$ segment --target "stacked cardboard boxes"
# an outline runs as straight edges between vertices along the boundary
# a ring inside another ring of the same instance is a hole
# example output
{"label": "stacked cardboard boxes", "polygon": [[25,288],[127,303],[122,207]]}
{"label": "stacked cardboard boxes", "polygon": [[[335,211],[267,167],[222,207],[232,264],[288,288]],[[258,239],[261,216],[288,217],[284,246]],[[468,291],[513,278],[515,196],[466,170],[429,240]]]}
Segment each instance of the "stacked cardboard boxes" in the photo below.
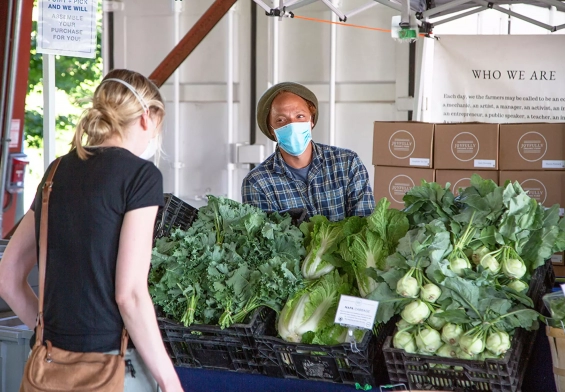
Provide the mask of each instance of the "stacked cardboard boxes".
{"label": "stacked cardboard boxes", "polygon": [[434,152],[435,156],[434,163],[436,182],[442,185],[449,183],[452,191],[457,195],[460,190],[470,185],[471,174],[476,173],[487,179],[491,179],[498,183],[498,150],[499,128],[498,124],[470,123],[437,124],[435,128],[434,143]]}
{"label": "stacked cardboard boxes", "polygon": [[[412,122],[374,122],[373,159],[375,174],[374,192],[376,200],[387,196],[393,208],[404,208],[403,196],[411,188],[420,184],[421,180],[435,181],[443,185],[450,183],[451,189],[456,195],[470,183],[470,177],[474,173],[503,185],[508,181],[518,181],[526,191],[543,205],[547,207],[560,203],[562,216],[565,208],[565,124],[504,124],[470,123],[435,124]],[[552,256],[557,276],[565,276],[565,261],[562,253]]]}
{"label": "stacked cardboard boxes", "polygon": [[404,208],[403,196],[409,190],[415,186],[420,184],[423,179],[429,182],[434,181],[433,160],[433,150],[434,124],[415,122],[375,122],[374,129],[373,156],[373,162],[375,173],[374,193],[376,201],[383,197],[387,197],[391,203],[391,207],[399,209]]}

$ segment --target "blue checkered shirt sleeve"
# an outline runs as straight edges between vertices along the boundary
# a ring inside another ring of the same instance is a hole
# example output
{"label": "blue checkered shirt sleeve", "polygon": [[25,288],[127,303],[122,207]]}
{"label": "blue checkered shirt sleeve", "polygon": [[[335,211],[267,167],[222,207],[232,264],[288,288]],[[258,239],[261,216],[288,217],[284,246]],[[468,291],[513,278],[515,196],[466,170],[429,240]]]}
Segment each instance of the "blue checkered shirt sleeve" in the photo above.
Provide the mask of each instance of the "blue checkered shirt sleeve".
{"label": "blue checkered shirt sleeve", "polygon": [[267,196],[264,191],[255,187],[252,183],[248,177],[243,180],[242,187],[242,202],[259,208],[260,209],[267,212],[272,212],[277,210],[277,207],[269,201]]}
{"label": "blue checkered shirt sleeve", "polygon": [[356,154],[349,174],[350,183],[349,181],[347,204],[347,216],[366,216],[371,215],[375,207],[375,202],[374,197],[370,183],[368,173],[365,167],[358,156]]}

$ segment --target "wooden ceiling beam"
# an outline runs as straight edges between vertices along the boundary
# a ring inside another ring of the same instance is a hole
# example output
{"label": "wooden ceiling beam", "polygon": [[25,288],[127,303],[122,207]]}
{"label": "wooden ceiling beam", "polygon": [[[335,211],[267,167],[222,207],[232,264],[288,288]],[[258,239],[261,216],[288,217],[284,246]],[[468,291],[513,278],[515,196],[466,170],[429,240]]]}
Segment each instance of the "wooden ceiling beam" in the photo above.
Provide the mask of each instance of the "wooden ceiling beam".
{"label": "wooden ceiling beam", "polygon": [[236,2],[238,0],[216,0],[210,7],[157,67],[149,77],[158,87],[162,86],[182,63],[202,41],[207,35],[217,24]]}

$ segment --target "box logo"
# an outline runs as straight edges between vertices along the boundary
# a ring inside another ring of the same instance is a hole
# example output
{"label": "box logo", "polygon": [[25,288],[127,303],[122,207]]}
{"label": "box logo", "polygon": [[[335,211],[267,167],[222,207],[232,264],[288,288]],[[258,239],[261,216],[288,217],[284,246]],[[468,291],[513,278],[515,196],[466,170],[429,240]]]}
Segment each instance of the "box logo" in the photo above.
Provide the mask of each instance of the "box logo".
{"label": "box logo", "polygon": [[459,189],[462,188],[464,189],[470,185],[470,178],[461,178],[454,184],[452,189],[455,196],[458,196],[459,194]]}
{"label": "box logo", "polygon": [[547,190],[544,184],[540,181],[536,179],[528,179],[523,181],[520,185],[522,186],[523,190],[527,192],[528,195],[543,205],[545,203],[547,196]]}
{"label": "box logo", "polygon": [[473,160],[477,155],[479,151],[480,147],[479,142],[476,136],[471,133],[467,132],[463,132],[458,134],[453,138],[451,147],[453,156],[458,160],[465,162]]}
{"label": "box logo", "polygon": [[547,151],[547,142],[544,136],[537,132],[527,132],[519,139],[517,147],[518,152],[522,159],[529,162],[534,162],[538,161],[544,157]]}
{"label": "box logo", "polygon": [[400,159],[404,159],[410,157],[413,153],[415,149],[415,140],[413,136],[410,132],[404,130],[400,130],[393,133],[390,138],[388,147],[390,152],[395,158]]}
{"label": "box logo", "polygon": [[391,181],[389,185],[389,194],[394,201],[398,203],[403,203],[403,196],[411,189],[415,186],[414,182],[411,178],[406,175],[396,175]]}

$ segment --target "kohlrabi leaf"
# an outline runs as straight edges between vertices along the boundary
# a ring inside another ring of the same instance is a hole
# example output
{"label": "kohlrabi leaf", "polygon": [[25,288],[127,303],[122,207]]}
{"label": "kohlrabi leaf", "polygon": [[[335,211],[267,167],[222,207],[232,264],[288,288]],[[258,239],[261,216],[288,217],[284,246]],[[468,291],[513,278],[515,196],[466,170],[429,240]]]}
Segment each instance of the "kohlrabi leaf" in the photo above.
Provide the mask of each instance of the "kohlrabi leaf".
{"label": "kohlrabi leaf", "polygon": [[442,312],[435,313],[436,317],[443,319],[447,322],[455,324],[466,324],[471,322],[472,320],[463,309],[455,309],[451,310],[446,310]]}
{"label": "kohlrabi leaf", "polygon": [[386,283],[382,282],[377,284],[377,286],[375,290],[366,297],[369,299],[379,301],[379,304],[375,321],[377,323],[385,323],[389,321],[400,308],[404,304],[406,304],[412,301],[412,299],[399,296],[395,291],[392,291]]}

